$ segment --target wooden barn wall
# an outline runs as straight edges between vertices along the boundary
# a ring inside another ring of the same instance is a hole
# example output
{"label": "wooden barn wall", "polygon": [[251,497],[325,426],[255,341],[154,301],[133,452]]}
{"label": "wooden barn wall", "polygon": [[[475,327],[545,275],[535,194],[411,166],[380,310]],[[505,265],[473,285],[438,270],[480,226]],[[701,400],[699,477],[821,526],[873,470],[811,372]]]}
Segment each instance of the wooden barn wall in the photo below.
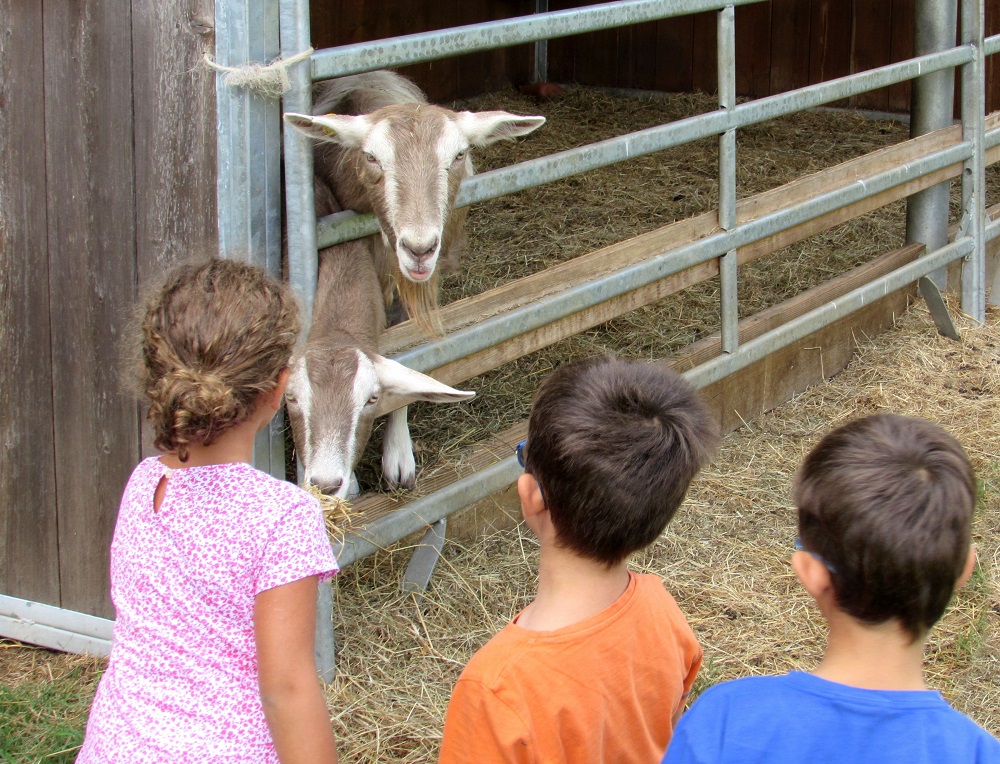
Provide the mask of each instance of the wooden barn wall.
{"label": "wooden barn wall", "polygon": [[[755,99],[906,59],[912,55],[914,0],[775,0],[736,8],[737,55],[736,86],[738,95]],[[670,92],[716,92],[716,15],[712,12],[552,40],[549,44],[549,79],[555,82]],[[405,15],[385,11],[395,5],[369,0],[313,0],[311,10],[314,47],[320,48],[528,14],[535,8],[532,0],[447,0],[440,2],[418,0],[408,3]],[[532,46],[525,45],[401,69],[429,91],[430,99],[443,102],[529,81],[532,69]],[[875,91],[835,105],[876,111],[909,112],[910,85],[906,83]],[[1000,109],[1000,77],[996,75],[998,63],[993,56],[988,66],[988,110]],[[1000,32],[1000,0],[986,0],[987,35]],[[549,0],[550,11],[600,3],[604,0]]]}
{"label": "wooden barn wall", "polygon": [[[477,23],[530,14],[534,8],[534,0],[415,0],[402,4],[363,0],[311,0],[311,26],[313,46],[318,49],[431,30]],[[399,71],[413,78],[425,90],[432,101],[446,102],[529,81],[533,66],[533,45],[521,45],[400,68]]]}
{"label": "wooden barn wall", "polygon": [[140,453],[140,424],[136,402],[122,390],[119,357],[124,330],[140,285],[174,261],[216,248],[214,80],[195,67],[204,52],[213,50],[213,7],[210,0],[180,4],[151,1],[54,3],[33,0],[0,0],[0,274],[0,366],[4,370],[0,394],[0,592],[106,617],[112,614],[108,590],[108,551],[122,488]]}

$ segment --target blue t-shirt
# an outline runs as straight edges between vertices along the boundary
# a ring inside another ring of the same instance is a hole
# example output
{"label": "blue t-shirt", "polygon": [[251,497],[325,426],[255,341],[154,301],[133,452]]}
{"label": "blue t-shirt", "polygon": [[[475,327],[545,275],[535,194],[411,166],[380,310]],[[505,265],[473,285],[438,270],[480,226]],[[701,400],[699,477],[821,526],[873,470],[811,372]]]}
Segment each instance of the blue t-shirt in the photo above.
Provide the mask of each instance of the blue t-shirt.
{"label": "blue t-shirt", "polygon": [[781,676],[750,677],[723,683],[706,690],[679,722],[661,764],[742,764],[792,762],[843,762],[852,764],[904,762],[908,764],[1000,764],[1000,742],[966,716],[951,708],[937,691],[894,691],[862,689],[836,683],[800,671]]}

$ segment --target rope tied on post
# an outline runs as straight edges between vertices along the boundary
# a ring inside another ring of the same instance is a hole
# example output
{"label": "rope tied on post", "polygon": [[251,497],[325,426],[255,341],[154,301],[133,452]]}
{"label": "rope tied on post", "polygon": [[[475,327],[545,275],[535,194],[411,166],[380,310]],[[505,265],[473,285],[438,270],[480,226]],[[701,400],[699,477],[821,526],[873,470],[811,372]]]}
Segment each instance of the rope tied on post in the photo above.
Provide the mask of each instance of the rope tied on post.
{"label": "rope tied on post", "polygon": [[203,59],[207,68],[224,74],[223,81],[226,86],[234,88],[245,88],[265,98],[278,99],[292,87],[288,74],[288,68],[309,58],[315,50],[311,47],[286,59],[278,57],[266,64],[254,63],[231,67],[217,64],[207,52]]}

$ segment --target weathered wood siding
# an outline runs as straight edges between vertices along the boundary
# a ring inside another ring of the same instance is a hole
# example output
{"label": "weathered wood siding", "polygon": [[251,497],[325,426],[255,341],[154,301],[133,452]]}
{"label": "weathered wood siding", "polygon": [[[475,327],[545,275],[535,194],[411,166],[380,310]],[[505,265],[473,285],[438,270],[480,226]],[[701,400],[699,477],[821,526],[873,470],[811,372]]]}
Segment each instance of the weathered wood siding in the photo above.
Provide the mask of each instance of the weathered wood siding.
{"label": "weathered wood siding", "polygon": [[108,589],[108,553],[119,498],[127,476],[141,454],[139,416],[135,401],[122,390],[119,358],[123,336],[139,285],[179,259],[216,250],[214,77],[195,68],[200,57],[213,46],[211,1],[178,4],[139,0],[117,2],[44,3],[40,0],[0,0],[3,45],[0,54],[0,337],[2,456],[0,460],[0,592],[98,615],[112,615]]}
{"label": "weathered wood siding", "polygon": [[[402,4],[361,0],[313,0],[311,4],[312,45],[317,49],[400,35],[477,23],[530,14],[534,8],[534,0],[416,0]],[[533,45],[520,45],[401,68],[400,72],[411,77],[423,87],[432,101],[446,102],[529,81],[533,65]]]}
{"label": "weathered wood siding", "polygon": [[[736,8],[737,63],[736,78],[737,94],[755,99],[900,61],[912,56],[914,29],[914,0],[885,0],[877,3],[858,0],[775,0]],[[551,79],[556,81],[653,90],[715,92],[717,78],[715,13],[707,13],[551,41],[549,57]],[[902,113],[909,111],[910,85],[906,83],[867,93],[837,105],[868,110]],[[1000,80],[995,74],[997,63],[991,61],[987,89],[989,111],[1000,109]],[[1000,32],[1000,1],[986,0],[986,35]],[[554,0],[549,4],[553,11],[581,5],[580,0]]]}

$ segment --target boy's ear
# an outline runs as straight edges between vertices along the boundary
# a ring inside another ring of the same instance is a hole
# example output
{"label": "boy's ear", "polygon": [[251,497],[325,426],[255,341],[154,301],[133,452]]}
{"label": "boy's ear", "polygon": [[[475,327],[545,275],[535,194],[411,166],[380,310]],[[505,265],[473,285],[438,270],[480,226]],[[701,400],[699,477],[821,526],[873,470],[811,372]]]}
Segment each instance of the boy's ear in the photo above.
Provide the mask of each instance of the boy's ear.
{"label": "boy's ear", "polygon": [[956,584],[955,588],[956,590],[964,586],[970,579],[975,568],[977,560],[977,553],[976,546],[971,545],[965,566]]}
{"label": "boy's ear", "polygon": [[524,473],[517,479],[517,489],[523,516],[530,528],[532,520],[545,510],[545,504],[541,489],[536,479],[528,473]]}
{"label": "boy's ear", "polygon": [[791,559],[791,563],[794,571],[800,582],[812,598],[818,601],[832,590],[832,583],[829,571],[825,565],[813,555],[804,551],[795,551]]}

